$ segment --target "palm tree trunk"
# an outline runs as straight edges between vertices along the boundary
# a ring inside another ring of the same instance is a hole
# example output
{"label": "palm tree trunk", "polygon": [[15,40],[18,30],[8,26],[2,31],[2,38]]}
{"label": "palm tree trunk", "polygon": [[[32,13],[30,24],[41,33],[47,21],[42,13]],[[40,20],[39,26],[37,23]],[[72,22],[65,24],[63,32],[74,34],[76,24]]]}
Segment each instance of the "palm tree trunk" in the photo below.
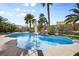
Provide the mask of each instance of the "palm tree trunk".
{"label": "palm tree trunk", "polygon": [[30,21],[30,29],[29,29],[31,33],[31,19]]}
{"label": "palm tree trunk", "polygon": [[47,7],[48,17],[48,26],[50,26],[50,12],[49,3],[47,3]]}

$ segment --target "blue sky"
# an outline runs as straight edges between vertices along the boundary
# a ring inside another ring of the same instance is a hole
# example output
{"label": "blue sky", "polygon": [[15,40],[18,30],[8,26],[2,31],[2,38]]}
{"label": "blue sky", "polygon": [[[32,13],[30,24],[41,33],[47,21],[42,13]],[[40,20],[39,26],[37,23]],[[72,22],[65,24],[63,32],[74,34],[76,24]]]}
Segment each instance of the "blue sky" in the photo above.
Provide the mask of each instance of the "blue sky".
{"label": "blue sky", "polygon": [[[35,16],[35,20],[36,18],[38,21],[40,13],[44,13],[47,19],[47,11],[46,7],[42,7],[42,5],[38,3],[29,3],[31,4],[25,3],[0,3],[0,16],[2,16],[8,19],[10,21],[8,22],[14,23],[20,25],[25,25],[24,16],[29,13],[33,14]],[[51,14],[50,18],[50,20],[51,18],[50,23],[54,25],[54,23],[55,25],[57,21],[64,21],[65,20],[65,16],[72,13],[71,11],[68,11],[76,6],[75,5],[74,3],[56,3],[51,6],[50,7],[50,16]]]}

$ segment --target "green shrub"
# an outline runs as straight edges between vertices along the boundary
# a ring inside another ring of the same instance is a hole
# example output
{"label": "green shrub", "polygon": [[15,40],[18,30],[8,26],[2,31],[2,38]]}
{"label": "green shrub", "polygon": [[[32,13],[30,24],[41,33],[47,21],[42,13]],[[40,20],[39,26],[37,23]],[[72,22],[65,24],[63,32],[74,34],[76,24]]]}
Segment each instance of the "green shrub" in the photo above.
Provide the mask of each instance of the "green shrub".
{"label": "green shrub", "polygon": [[75,56],[79,56],[79,52],[74,55]]}
{"label": "green shrub", "polygon": [[47,26],[47,33],[51,35],[55,33],[55,28],[53,26],[49,26],[48,28]]}

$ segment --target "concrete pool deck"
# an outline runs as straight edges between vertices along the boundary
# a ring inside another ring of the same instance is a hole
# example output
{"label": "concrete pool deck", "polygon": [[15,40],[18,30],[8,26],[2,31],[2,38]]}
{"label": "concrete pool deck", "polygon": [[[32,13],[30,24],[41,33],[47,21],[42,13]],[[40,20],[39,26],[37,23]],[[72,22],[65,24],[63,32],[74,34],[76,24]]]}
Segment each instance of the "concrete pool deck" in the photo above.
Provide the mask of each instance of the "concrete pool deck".
{"label": "concrete pool deck", "polygon": [[65,45],[61,45],[51,48],[49,48],[43,51],[45,57],[46,56],[72,56],[76,53],[79,52],[79,43],[75,43],[73,44]]}
{"label": "concrete pool deck", "polygon": [[[76,53],[79,52],[79,43],[75,43],[73,44],[63,45],[59,45],[54,47],[43,50],[42,51],[44,56],[72,56]],[[12,40],[15,40],[10,38],[6,37],[3,37],[6,35],[0,35],[0,52],[3,48],[4,44]],[[8,52],[13,53],[9,51],[12,51],[16,50],[16,47],[10,47],[12,48],[8,48],[8,51],[7,54]],[[29,56],[38,56],[36,55],[38,54],[34,53]],[[23,56],[23,53],[21,53],[21,56]],[[4,53],[6,53],[5,51]],[[26,56],[28,56],[27,54]],[[15,41],[15,42],[16,42],[17,41]],[[9,49],[10,49],[11,50],[9,50]],[[4,56],[4,55],[3,54],[3,56]]]}

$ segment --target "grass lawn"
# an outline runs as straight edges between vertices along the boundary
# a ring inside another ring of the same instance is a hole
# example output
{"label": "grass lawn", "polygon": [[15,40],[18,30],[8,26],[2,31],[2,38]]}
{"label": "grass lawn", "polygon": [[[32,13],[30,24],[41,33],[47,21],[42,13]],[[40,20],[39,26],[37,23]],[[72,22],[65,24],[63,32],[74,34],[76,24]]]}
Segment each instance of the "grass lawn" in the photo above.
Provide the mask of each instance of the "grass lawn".
{"label": "grass lawn", "polygon": [[79,35],[69,34],[60,34],[60,36],[64,36],[69,37],[76,39],[79,39]]}

